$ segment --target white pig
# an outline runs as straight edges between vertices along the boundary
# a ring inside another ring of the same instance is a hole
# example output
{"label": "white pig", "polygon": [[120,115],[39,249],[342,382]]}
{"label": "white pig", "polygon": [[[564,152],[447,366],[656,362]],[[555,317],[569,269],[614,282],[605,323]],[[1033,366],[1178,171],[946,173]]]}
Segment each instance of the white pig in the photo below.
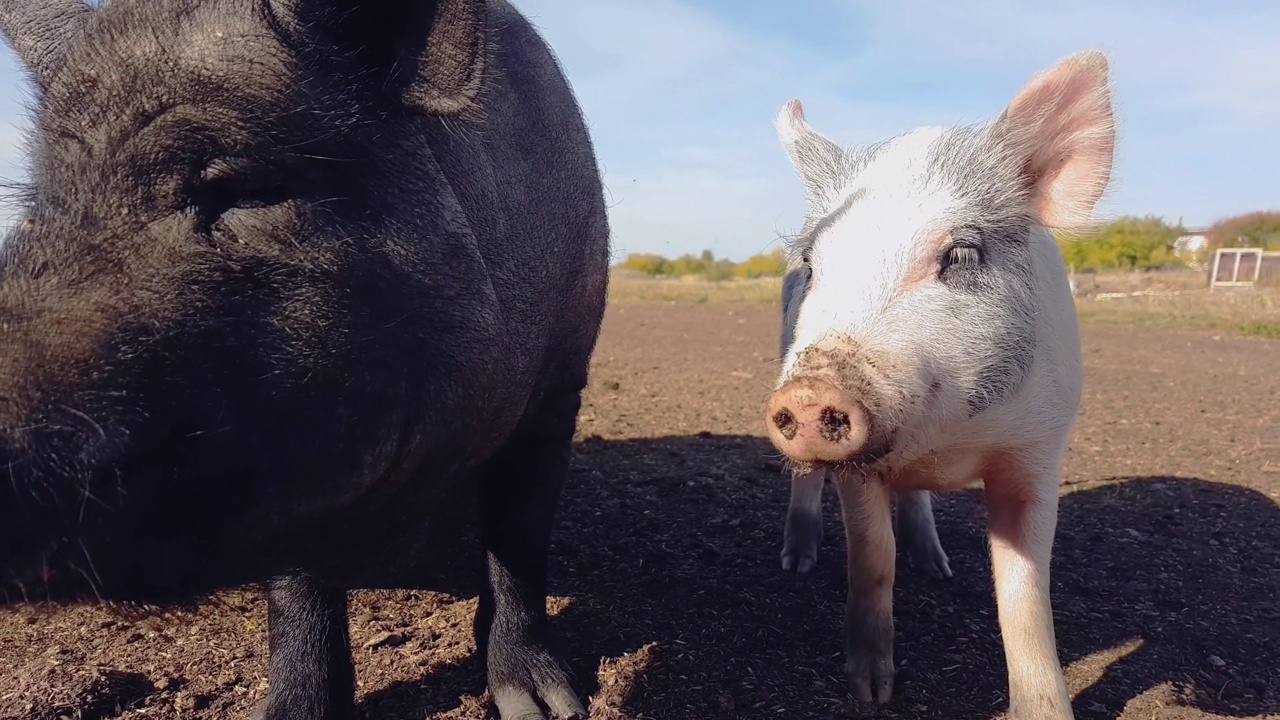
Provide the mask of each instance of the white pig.
{"label": "white pig", "polygon": [[1051,550],[1056,528],[1061,459],[1078,411],[1082,381],[1077,320],[1063,260],[1051,230],[1084,230],[1111,178],[1115,138],[1108,60],[1092,50],[1068,58],[1030,80],[998,117],[978,128],[921,128],[867,148],[847,151],[809,126],[799,100],[790,101],[776,119],[779,136],[806,189],[806,225],[792,248],[804,281],[791,342],[764,417],[770,438],[799,476],[829,472],[840,496],[847,544],[846,668],[852,693],[863,702],[889,702],[894,678],[892,593],[895,574],[895,536],[891,522],[891,495],[954,489],[980,479],[985,491],[998,614],[1007,666],[1011,717],[1021,720],[1062,720],[1074,717],[1056,648],[1049,592]]}

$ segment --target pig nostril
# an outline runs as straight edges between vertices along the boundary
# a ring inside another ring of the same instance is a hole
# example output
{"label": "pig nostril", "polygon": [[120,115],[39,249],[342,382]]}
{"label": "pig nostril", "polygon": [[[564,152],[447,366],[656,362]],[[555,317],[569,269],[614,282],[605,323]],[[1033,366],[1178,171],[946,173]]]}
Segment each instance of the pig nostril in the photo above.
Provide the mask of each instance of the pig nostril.
{"label": "pig nostril", "polygon": [[794,416],[789,410],[784,408],[775,413],[772,418],[774,424],[785,439],[792,440],[796,436],[798,429],[798,424]]}
{"label": "pig nostril", "polygon": [[819,421],[819,434],[829,442],[840,442],[848,439],[851,433],[851,426],[849,414],[833,407],[827,406],[821,411]]}

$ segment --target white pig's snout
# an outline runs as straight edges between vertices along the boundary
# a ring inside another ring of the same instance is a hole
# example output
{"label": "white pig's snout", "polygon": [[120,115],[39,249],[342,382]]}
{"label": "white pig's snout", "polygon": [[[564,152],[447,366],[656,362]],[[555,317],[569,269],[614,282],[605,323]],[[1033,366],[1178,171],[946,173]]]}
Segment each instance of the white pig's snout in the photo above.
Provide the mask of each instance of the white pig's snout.
{"label": "white pig's snout", "polygon": [[865,450],[870,436],[871,419],[865,407],[846,392],[824,380],[811,377],[799,377],[788,382],[774,392],[766,406],[766,426],[771,442],[790,459],[799,462],[837,463],[846,461]]}

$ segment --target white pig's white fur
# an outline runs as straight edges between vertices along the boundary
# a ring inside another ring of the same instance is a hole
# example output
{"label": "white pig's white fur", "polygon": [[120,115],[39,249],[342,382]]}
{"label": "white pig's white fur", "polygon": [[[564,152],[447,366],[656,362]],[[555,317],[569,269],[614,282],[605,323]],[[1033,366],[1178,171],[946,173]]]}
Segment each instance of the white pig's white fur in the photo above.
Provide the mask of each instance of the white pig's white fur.
{"label": "white pig's white fur", "polygon": [[[992,515],[993,558],[1014,717],[1056,720],[1073,717],[1056,653],[1048,597],[1049,548],[1054,534],[1060,460],[1081,399],[1082,375],[1076,313],[1061,252],[1047,226],[1068,231],[1083,229],[1110,178],[1114,138],[1107,61],[1099,52],[1074,55],[1031,81],[1000,116],[982,128],[921,128],[867,149],[845,150],[810,127],[797,100],[785,105],[776,122],[779,137],[805,186],[807,205],[805,228],[793,246],[793,263],[785,309],[780,387],[808,370],[802,357],[832,349],[875,361],[853,370],[867,396],[854,398],[875,409],[874,422],[893,432],[890,453],[863,470],[842,466],[838,484],[845,507],[851,593],[857,593],[864,616],[850,617],[849,672],[857,694],[886,701],[892,675],[891,648],[865,648],[884,626],[869,616],[890,609],[894,539],[864,515],[884,503],[851,484],[859,473],[894,490],[948,490],[983,478]],[[939,262],[951,237],[972,231],[984,247],[984,266],[944,276]],[[876,668],[890,667],[888,680],[876,674]]]}

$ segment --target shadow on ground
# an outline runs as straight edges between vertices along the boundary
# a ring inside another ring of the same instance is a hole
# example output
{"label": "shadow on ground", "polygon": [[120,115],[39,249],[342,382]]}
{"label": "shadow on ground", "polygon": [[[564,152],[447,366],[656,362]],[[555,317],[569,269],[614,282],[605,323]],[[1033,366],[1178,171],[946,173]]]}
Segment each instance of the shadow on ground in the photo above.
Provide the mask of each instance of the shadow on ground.
{"label": "shadow on ground", "polygon": [[[597,718],[827,718],[850,710],[844,690],[840,633],[844,595],[843,533],[828,490],[826,535],[818,568],[805,578],[781,572],[777,558],[788,489],[768,444],[756,436],[704,436],[580,443],[570,486],[563,501],[553,560],[552,592],[572,599],[554,621]],[[1079,718],[1117,718],[1131,700],[1160,685],[1177,706],[1233,717],[1257,716],[1280,709],[1280,614],[1276,603],[1280,582],[1280,507],[1260,492],[1233,485],[1179,477],[1109,478],[1075,486],[1062,500],[1053,574],[1057,637]],[[1006,684],[979,493],[969,490],[945,495],[936,503],[939,529],[957,577],[933,582],[901,564],[895,596],[899,682],[893,706],[858,716],[890,718],[993,718],[1005,710]],[[366,696],[361,707],[369,719],[423,718],[424,711],[476,718],[457,698],[483,690],[483,666],[474,656],[459,664],[436,668],[418,682],[398,684]],[[464,562],[443,568],[442,580],[463,597],[474,597],[474,537]]]}

